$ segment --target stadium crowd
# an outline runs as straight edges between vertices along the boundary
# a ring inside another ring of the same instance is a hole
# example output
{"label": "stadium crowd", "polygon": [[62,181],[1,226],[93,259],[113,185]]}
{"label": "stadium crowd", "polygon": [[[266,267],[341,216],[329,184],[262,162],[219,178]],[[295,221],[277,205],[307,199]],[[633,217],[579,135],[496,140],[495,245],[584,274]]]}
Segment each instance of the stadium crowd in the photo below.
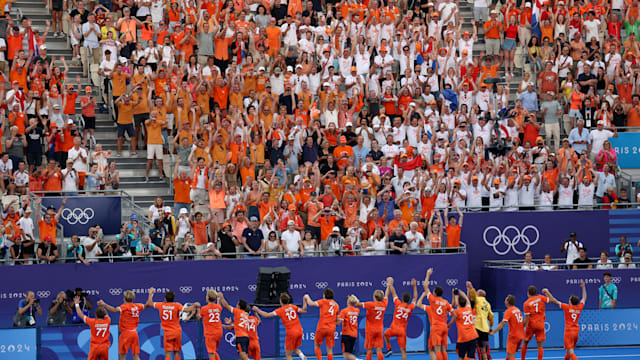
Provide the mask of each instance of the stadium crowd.
{"label": "stadium crowd", "polygon": [[[473,2],[473,20],[463,20],[457,0],[429,2],[284,0],[246,1],[69,1],[50,0],[52,23],[42,32],[32,27],[29,18],[11,19],[9,0],[3,10],[7,21],[5,69],[10,69],[2,119],[3,153],[0,163],[0,186],[8,195],[40,190],[76,195],[81,190],[118,189],[119,177],[116,162],[128,140],[130,157],[146,149],[146,180],[155,161],[163,178],[171,179],[174,195],[173,208],[159,198],[146,214],[133,214],[114,241],[105,242],[97,225],[87,237],[75,236],[67,251],[84,263],[98,252],[113,257],[159,253],[235,257],[236,250],[248,256],[300,256],[321,254],[370,254],[445,251],[459,247],[463,211],[509,211],[629,207],[633,194],[616,186],[617,157],[609,139],[640,124],[640,97],[637,93],[640,19],[637,2],[583,0]],[[55,228],[60,209],[37,215],[40,239],[25,234],[21,219],[29,214],[13,204],[5,209],[5,256],[15,244],[41,242],[36,255],[45,262],[56,259]],[[106,94],[95,98],[91,87],[79,88],[81,78],[69,79],[66,60],[47,55],[47,36],[69,38],[76,58],[80,57],[86,75],[96,67]],[[111,107],[116,126],[117,154],[93,144],[96,112]],[[154,226],[149,232],[142,230],[138,216],[147,216]],[[165,154],[171,155],[171,174],[164,174]],[[514,73],[522,73],[522,80],[516,83]]]}

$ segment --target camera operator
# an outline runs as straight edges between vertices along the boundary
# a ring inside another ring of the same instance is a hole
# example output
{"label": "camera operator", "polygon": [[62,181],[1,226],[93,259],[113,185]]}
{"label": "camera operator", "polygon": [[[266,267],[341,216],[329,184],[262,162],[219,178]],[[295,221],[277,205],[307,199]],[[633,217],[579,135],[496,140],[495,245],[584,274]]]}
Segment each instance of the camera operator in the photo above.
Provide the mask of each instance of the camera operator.
{"label": "camera operator", "polygon": [[42,310],[40,306],[40,299],[35,299],[35,295],[33,291],[28,291],[26,294],[26,298],[20,301],[18,305],[18,309],[14,316],[13,321],[13,327],[35,327],[36,323],[36,319],[35,318],[36,314],[41,317],[42,313]]}
{"label": "camera operator", "polygon": [[51,302],[47,316],[47,325],[52,326],[65,325],[67,320],[67,315],[72,315],[72,309],[69,304],[72,299],[68,298],[65,292],[61,291],[58,294],[55,300]]}
{"label": "camera operator", "polygon": [[[84,292],[82,288],[76,288],[74,292],[67,290],[66,293],[66,301],[73,301],[73,297],[80,297],[80,308],[82,312],[85,316],[89,316],[89,312],[93,307],[91,302],[88,298],[88,293]],[[72,323],[75,324],[79,323],[83,323],[83,320],[74,312],[72,315]]]}

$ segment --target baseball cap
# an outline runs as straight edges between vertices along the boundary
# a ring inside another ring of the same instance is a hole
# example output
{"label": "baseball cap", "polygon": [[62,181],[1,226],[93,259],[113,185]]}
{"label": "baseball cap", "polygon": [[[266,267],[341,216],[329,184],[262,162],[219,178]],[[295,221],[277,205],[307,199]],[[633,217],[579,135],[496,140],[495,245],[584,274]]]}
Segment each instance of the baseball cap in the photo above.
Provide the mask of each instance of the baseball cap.
{"label": "baseball cap", "polygon": [[52,237],[50,236],[45,236],[44,239],[44,241],[53,241]]}
{"label": "baseball cap", "polygon": [[258,221],[258,218],[256,216],[252,216],[248,219],[251,221]]}
{"label": "baseball cap", "polygon": [[604,125],[604,121],[603,120],[599,120],[597,123],[597,125]]}
{"label": "baseball cap", "polygon": [[350,70],[353,71],[357,71],[357,67],[356,66],[352,66]]}
{"label": "baseball cap", "polygon": [[346,138],[343,134],[342,137],[341,135],[339,139],[340,141],[341,142],[346,142]]}
{"label": "baseball cap", "polygon": [[165,206],[163,210],[166,213],[171,213],[172,211],[171,207],[167,206]]}
{"label": "baseball cap", "polygon": [[179,212],[180,215],[185,214],[189,213],[188,212],[186,208],[181,208]]}
{"label": "baseball cap", "polygon": [[86,92],[90,92],[92,91],[92,87],[91,86],[87,86],[86,88],[85,86],[85,90]]}
{"label": "baseball cap", "polygon": [[137,221],[138,219],[137,213],[136,215],[135,213],[130,215],[130,220],[133,221]]}
{"label": "baseball cap", "polygon": [[42,50],[46,50],[47,48],[46,44],[44,44],[39,47],[41,51]]}
{"label": "baseball cap", "polygon": [[258,68],[259,73],[261,71],[265,71],[265,68],[262,66]]}
{"label": "baseball cap", "polygon": [[345,127],[352,127],[353,125],[353,123],[351,122],[347,122],[345,125]]}
{"label": "baseball cap", "polygon": [[293,67],[291,66],[287,66],[287,69],[285,69],[289,72],[293,72]]}
{"label": "baseball cap", "polygon": [[336,226],[334,226],[332,230],[332,232],[340,232],[340,228]]}
{"label": "baseball cap", "polygon": [[288,226],[295,225],[295,221],[291,220],[290,219],[287,223]]}
{"label": "baseball cap", "polygon": [[525,2],[525,7],[530,8],[531,7],[531,3],[527,2],[526,4]]}
{"label": "baseball cap", "polygon": [[223,228],[231,226],[231,224],[227,222],[225,222],[222,226]]}
{"label": "baseball cap", "polygon": [[495,178],[493,181],[494,184],[500,184],[500,178]]}
{"label": "baseball cap", "polygon": [[289,210],[295,211],[296,210],[296,206],[294,204],[290,204],[288,207],[288,211]]}
{"label": "baseball cap", "polygon": [[572,237],[573,237],[577,236],[576,232],[570,232],[569,236]]}

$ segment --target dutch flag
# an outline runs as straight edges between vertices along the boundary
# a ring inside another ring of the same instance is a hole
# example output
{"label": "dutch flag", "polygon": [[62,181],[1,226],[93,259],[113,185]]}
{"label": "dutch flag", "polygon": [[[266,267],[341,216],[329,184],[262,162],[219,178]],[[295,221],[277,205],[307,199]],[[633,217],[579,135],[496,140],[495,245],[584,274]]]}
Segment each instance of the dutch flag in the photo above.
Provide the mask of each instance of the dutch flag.
{"label": "dutch flag", "polygon": [[533,35],[537,36],[539,40],[541,38],[541,34],[540,23],[541,17],[542,5],[539,0],[532,0],[533,5],[532,7],[531,30]]}

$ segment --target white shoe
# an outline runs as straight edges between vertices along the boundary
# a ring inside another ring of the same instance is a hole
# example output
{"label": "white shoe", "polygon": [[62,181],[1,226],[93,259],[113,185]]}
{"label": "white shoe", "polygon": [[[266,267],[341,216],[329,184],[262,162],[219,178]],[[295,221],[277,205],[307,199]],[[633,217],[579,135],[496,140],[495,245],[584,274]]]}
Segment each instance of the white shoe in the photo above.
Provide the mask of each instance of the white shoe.
{"label": "white shoe", "polygon": [[300,354],[298,355],[301,360],[306,360],[306,356],[304,354]]}

